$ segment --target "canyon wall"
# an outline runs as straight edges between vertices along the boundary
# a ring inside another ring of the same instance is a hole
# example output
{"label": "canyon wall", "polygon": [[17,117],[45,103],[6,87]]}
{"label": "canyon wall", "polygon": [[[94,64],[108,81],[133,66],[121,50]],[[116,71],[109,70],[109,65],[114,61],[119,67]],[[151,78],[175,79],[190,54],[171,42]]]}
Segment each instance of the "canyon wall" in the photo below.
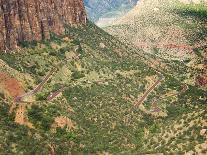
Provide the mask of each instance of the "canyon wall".
{"label": "canyon wall", "polygon": [[81,25],[86,23],[86,15],[84,5],[82,0],[0,0],[0,50],[11,50],[17,48],[20,42],[25,41],[39,41],[45,39],[50,39],[50,31],[58,35],[61,35],[65,33],[64,25]]}

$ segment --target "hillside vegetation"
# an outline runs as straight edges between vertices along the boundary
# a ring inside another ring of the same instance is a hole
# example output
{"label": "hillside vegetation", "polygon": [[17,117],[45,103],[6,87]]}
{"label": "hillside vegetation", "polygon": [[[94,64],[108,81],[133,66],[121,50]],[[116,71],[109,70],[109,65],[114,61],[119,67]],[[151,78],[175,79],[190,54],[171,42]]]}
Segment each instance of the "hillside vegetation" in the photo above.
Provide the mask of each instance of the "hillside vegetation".
{"label": "hillside vegetation", "polygon": [[175,62],[188,66],[187,69],[188,71],[183,73],[186,78],[193,77],[187,82],[193,81],[198,74],[202,74],[206,78],[207,68],[206,63],[207,59],[207,53],[206,49],[207,43],[207,36],[206,32],[207,26],[206,22],[207,10],[207,3],[202,2],[198,4],[191,3],[189,4],[182,3],[176,0],[166,1],[154,1],[146,0],[144,1],[140,1],[136,7],[123,17],[117,20],[114,25],[109,27],[105,28],[106,31],[113,35],[117,37],[124,42],[130,42],[139,49],[142,49],[145,53],[150,53],[155,56],[171,63]]}
{"label": "hillside vegetation", "polygon": [[[206,100],[207,92],[205,88],[197,87],[192,81],[192,71],[184,62],[174,61],[153,55],[151,52],[146,52],[127,42],[123,42],[118,40],[90,22],[85,26],[76,28],[67,27],[65,36],[59,37],[51,34],[51,40],[30,43],[26,42],[22,43],[22,48],[13,52],[0,54],[0,75],[5,75],[7,78],[0,81],[0,150],[1,154],[75,154],[154,154],[158,153],[169,154],[183,154],[188,153],[207,154],[206,141],[207,116],[206,105]],[[18,100],[20,96],[35,89],[43,80],[43,87],[34,93],[30,93]],[[44,82],[45,77],[50,78]],[[53,98],[54,93],[59,94]],[[143,101],[139,100],[144,97]],[[189,77],[185,75],[189,73]],[[17,91],[20,93],[12,93]]]}
{"label": "hillside vegetation", "polygon": [[[175,0],[167,1],[154,1],[146,0],[144,1],[140,1],[136,7],[123,17],[117,20],[113,26],[106,28],[108,32],[118,37],[122,40],[130,41],[136,46],[143,49],[147,52],[154,53],[163,58],[172,60],[173,59],[179,60],[183,60],[195,58],[200,54],[201,58],[206,57],[206,52],[200,52],[206,48],[206,15],[207,9],[206,3],[196,4],[184,4],[179,2]],[[149,50],[150,47],[153,50]]]}

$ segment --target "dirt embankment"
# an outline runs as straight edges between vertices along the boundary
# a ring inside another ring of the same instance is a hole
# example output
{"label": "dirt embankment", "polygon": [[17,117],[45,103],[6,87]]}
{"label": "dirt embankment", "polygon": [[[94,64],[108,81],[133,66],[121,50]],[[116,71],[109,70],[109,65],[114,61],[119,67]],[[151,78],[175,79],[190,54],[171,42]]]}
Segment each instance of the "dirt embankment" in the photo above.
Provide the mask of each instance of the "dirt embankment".
{"label": "dirt embankment", "polygon": [[61,127],[59,128],[64,128],[65,126],[68,130],[72,130],[76,129],[76,126],[74,122],[70,119],[64,116],[58,116],[60,117],[56,117],[54,120],[54,124],[53,122],[52,129],[53,131],[57,129],[55,128]]}
{"label": "dirt embankment", "polygon": [[14,98],[25,93],[24,89],[21,84],[18,80],[12,77],[11,77],[7,74],[5,73],[1,73],[0,71],[0,93],[2,93],[5,97],[6,98]]}
{"label": "dirt embankment", "polygon": [[12,103],[10,107],[10,113],[14,112],[15,109],[15,122],[21,125],[24,125],[30,127],[28,128],[33,128],[33,125],[29,122],[25,113],[26,113],[26,111],[27,105],[22,103],[21,103],[17,105],[16,104],[13,100],[15,98],[25,93],[24,89],[22,85],[16,78],[12,77],[6,73],[0,72],[0,93],[2,94],[3,98],[8,100]]}

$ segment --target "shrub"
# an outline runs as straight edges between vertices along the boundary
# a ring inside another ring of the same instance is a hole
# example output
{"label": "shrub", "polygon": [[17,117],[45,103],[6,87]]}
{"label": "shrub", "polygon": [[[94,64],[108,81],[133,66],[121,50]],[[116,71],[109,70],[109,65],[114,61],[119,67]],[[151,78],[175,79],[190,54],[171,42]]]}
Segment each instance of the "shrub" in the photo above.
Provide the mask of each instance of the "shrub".
{"label": "shrub", "polygon": [[149,129],[151,133],[156,133],[160,132],[160,126],[157,124],[153,124]]}
{"label": "shrub", "polygon": [[44,108],[40,107],[37,105],[32,105],[31,109],[28,112],[28,117],[32,122],[33,124],[39,128],[45,130],[43,131],[47,131],[51,129],[50,128],[53,122],[53,117],[49,115],[46,114],[44,110]]}
{"label": "shrub", "polygon": [[36,95],[36,99],[40,101],[46,100],[47,96],[47,94],[45,93],[39,93]]}
{"label": "shrub", "polygon": [[71,79],[74,80],[75,80],[85,77],[85,76],[82,72],[76,71],[74,71],[71,76]]}
{"label": "shrub", "polygon": [[57,128],[56,131],[56,135],[57,137],[63,139],[61,138],[68,140],[74,140],[76,137],[77,136],[73,133],[68,131],[66,131],[66,127],[64,128]]}

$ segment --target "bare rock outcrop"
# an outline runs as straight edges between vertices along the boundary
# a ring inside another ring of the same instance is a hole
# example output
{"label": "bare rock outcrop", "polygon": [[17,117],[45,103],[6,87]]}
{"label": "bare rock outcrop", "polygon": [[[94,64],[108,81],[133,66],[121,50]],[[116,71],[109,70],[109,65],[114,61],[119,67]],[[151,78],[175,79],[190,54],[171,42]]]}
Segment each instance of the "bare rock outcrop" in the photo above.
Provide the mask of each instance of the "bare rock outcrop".
{"label": "bare rock outcrop", "polygon": [[58,35],[64,34],[65,30],[63,25],[80,25],[86,23],[86,15],[83,2],[82,0],[0,0],[0,50],[9,50],[17,48],[19,44],[24,41],[39,41],[45,39],[50,39],[50,31]]}

